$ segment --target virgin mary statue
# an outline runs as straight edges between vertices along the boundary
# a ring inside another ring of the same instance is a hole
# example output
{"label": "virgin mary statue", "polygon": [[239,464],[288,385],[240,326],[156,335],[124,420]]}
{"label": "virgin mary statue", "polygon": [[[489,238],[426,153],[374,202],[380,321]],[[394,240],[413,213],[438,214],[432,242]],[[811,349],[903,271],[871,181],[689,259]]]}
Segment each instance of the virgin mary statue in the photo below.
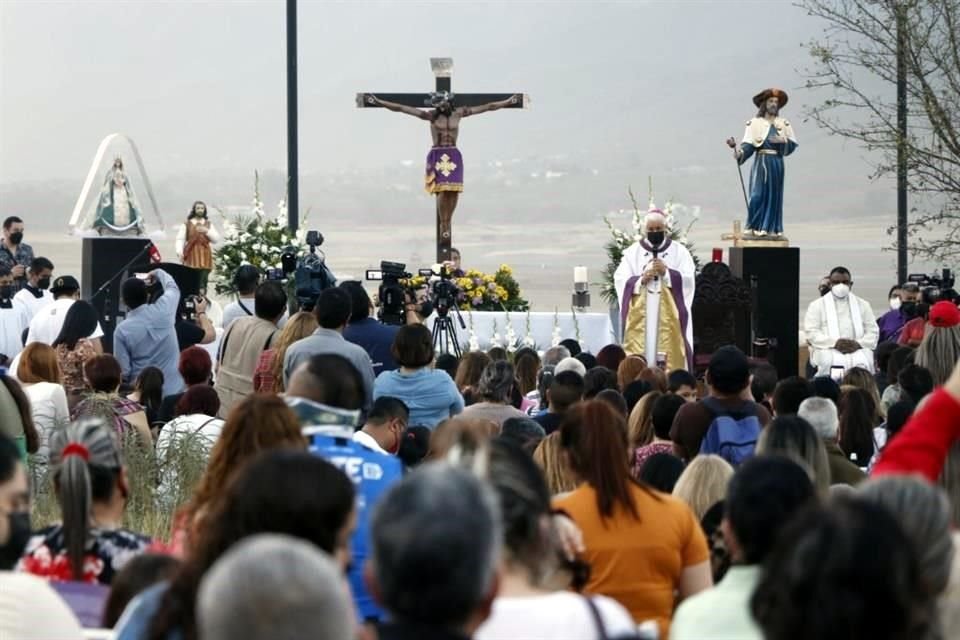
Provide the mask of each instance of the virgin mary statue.
{"label": "virgin mary statue", "polygon": [[98,199],[96,217],[92,226],[99,234],[116,235],[142,235],[144,231],[142,219],[134,194],[123,168],[122,160],[118,155],[106,176]]}

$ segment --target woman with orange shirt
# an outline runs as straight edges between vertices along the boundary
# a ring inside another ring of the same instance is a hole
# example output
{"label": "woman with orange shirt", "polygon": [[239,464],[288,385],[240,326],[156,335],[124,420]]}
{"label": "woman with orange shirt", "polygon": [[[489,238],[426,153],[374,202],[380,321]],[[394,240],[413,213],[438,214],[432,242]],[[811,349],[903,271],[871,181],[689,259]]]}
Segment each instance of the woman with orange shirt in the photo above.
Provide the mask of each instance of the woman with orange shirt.
{"label": "woman with orange shirt", "polygon": [[590,401],[575,406],[565,415],[560,428],[561,447],[566,452],[570,468],[581,483],[577,489],[554,502],[554,506],[569,515],[582,530],[585,548],[583,557],[591,566],[591,576],[585,591],[612,597],[626,607],[639,625],[650,620],[657,624],[660,638],[667,638],[671,619],[678,601],[688,597],[712,586],[708,547],[703,533],[690,508],[680,500],[647,487],[631,476],[624,420],[604,402]]}

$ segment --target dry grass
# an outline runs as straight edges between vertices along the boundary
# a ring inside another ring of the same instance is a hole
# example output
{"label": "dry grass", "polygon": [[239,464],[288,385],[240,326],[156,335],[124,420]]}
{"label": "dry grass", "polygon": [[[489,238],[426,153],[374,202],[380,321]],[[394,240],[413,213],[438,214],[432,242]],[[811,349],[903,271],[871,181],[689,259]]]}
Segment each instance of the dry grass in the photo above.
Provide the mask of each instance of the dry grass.
{"label": "dry grass", "polygon": [[[145,448],[134,434],[124,437],[121,445],[129,486],[129,496],[122,525],[129,530],[144,534],[160,541],[169,541],[176,510],[189,500],[205,469],[211,443],[200,436],[190,434],[178,439],[159,458],[153,447]],[[43,460],[32,459],[31,464],[33,493],[32,516],[33,528],[38,529],[60,521],[60,510],[55,493],[50,470]]]}

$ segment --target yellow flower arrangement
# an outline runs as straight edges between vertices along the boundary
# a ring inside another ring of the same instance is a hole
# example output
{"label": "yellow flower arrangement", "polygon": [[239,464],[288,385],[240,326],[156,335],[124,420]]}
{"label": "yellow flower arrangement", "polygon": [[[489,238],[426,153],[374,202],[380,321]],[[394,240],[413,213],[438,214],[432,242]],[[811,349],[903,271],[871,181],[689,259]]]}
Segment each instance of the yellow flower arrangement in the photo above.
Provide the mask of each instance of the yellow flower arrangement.
{"label": "yellow flower arrangement", "polygon": [[501,265],[495,274],[487,274],[475,269],[468,270],[463,277],[456,279],[456,283],[460,289],[459,302],[462,309],[466,310],[489,311],[527,311],[530,305],[522,298],[518,284],[514,278],[512,270],[508,265]]}

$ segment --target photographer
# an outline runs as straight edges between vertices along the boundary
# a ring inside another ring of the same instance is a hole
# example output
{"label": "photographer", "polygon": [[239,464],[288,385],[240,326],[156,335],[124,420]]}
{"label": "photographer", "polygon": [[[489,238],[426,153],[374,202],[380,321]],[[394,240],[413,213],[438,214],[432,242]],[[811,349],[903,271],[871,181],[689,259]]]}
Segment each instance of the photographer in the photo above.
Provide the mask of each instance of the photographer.
{"label": "photographer", "polygon": [[405,297],[405,324],[424,324],[426,319],[434,312],[434,306],[428,289],[423,288],[416,290],[408,291]]}
{"label": "photographer", "polygon": [[[135,276],[124,281],[121,288],[122,301],[129,310],[124,319],[117,325],[113,338],[114,342],[113,353],[121,365],[124,383],[132,384],[144,367],[155,366],[161,369],[164,375],[163,395],[171,395],[182,391],[183,381],[177,367],[179,354],[175,326],[177,309],[180,299],[180,291],[175,279],[161,269],[157,269],[146,275],[145,280]],[[149,303],[149,288],[159,283],[164,292],[155,302]]]}
{"label": "photographer", "polygon": [[371,359],[375,376],[379,376],[381,372],[395,370],[398,366],[391,352],[391,348],[400,326],[382,324],[370,317],[371,303],[369,296],[359,281],[345,281],[338,286],[350,295],[352,311],[349,322],[343,334],[346,340],[363,348]]}
{"label": "photographer", "polygon": [[198,295],[182,298],[179,306],[175,328],[179,348],[181,352],[190,347],[199,344],[210,344],[216,339],[216,331],[206,312],[209,302],[203,297]]}
{"label": "photographer", "polygon": [[910,281],[919,287],[920,299],[916,307],[915,317],[907,322],[901,329],[897,344],[914,348],[918,347],[926,335],[928,317],[933,306],[942,301],[952,302],[955,306],[960,298],[954,288],[954,279],[950,270],[944,269],[942,276],[924,276],[910,275]]}

